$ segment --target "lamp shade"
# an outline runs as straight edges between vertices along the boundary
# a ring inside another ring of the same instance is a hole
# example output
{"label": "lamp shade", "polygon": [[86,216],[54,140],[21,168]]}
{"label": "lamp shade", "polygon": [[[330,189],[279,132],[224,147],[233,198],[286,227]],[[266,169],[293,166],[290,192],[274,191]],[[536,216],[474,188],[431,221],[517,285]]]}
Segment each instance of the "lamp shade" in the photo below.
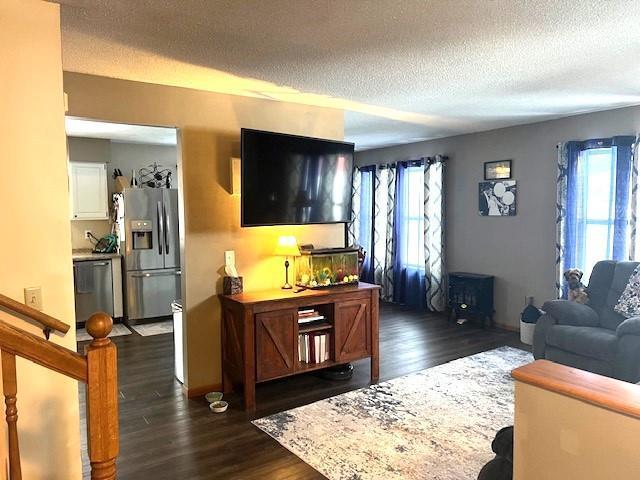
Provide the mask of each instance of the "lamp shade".
{"label": "lamp shade", "polygon": [[276,255],[290,257],[296,257],[301,255],[294,236],[279,236],[278,243],[273,254]]}

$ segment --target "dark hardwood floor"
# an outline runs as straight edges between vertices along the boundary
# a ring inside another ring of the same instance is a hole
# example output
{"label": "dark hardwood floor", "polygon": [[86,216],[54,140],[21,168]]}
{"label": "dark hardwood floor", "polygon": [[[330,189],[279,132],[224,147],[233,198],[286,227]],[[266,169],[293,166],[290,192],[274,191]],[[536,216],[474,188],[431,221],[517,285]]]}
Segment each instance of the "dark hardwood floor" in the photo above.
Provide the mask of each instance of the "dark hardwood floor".
{"label": "dark hardwood floor", "polygon": [[[353,379],[345,382],[324,380],[312,373],[266,383],[257,387],[257,411],[253,415],[243,412],[241,398],[238,393],[224,398],[231,404],[225,414],[211,414],[205,399],[187,400],[182,396],[180,385],[173,375],[173,336],[168,334],[144,338],[135,334],[114,338],[119,354],[120,424],[121,453],[118,462],[119,479],[271,479],[321,479],[325,478],[264,433],[251,425],[250,420],[319,400],[369,385],[369,360],[356,362]],[[443,316],[420,313],[401,307],[383,304],[380,310],[380,372],[382,381],[420,370],[458,358],[506,345],[523,348],[516,333],[498,329],[483,329],[474,324],[459,325],[448,323]],[[85,478],[89,478],[87,454],[83,452]],[[84,392],[81,392],[81,415],[84,416]]]}

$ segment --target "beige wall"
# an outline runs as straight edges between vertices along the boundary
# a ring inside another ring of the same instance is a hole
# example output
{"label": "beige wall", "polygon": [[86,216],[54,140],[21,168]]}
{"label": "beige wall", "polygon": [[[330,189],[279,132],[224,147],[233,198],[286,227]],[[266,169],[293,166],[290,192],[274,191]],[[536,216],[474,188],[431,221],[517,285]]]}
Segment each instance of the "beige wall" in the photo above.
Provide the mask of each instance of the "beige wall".
{"label": "beige wall", "polygon": [[[449,155],[446,167],[445,222],[447,271],[466,271],[496,275],[495,294],[496,323],[519,329],[519,315],[525,305],[525,296],[534,296],[537,306],[555,297],[555,220],[557,157],[556,144],[563,141],[636,134],[640,129],[640,107],[629,107],[484,132],[361,152],[357,153],[356,160],[359,165],[390,162],[440,154]],[[483,178],[483,162],[512,158],[514,178],[517,182],[517,215],[512,217],[482,217],[478,215],[478,184]]]}
{"label": "beige wall", "polygon": [[601,480],[635,480],[640,478],[640,457],[638,453],[638,440],[640,436],[640,420],[588,404],[571,398],[520,382],[516,382],[514,462],[514,480],[564,480],[568,479]]}
{"label": "beige wall", "polygon": [[229,195],[229,158],[239,154],[240,127],[247,127],[336,139],[343,138],[343,111],[330,109],[112,79],[66,72],[65,77],[65,91],[69,96],[69,115],[126,123],[180,127],[179,144],[182,157],[179,167],[179,180],[184,198],[183,295],[186,311],[186,383],[190,389],[221,383],[220,309],[217,294],[221,292],[221,278],[224,250],[234,249],[239,270],[245,281],[245,291],[279,287],[284,275],[281,260],[271,256],[278,235],[295,234],[300,242],[326,246],[343,246],[344,237],[342,225],[298,227],[272,227],[240,228],[239,197]]}
{"label": "beige wall", "polygon": [[[0,193],[2,234],[0,238],[0,292],[23,302],[23,287],[42,286],[44,312],[74,325],[74,309],[64,119],[59,13],[58,5],[32,0],[3,0],[0,4],[0,54],[3,70],[0,79],[1,106],[0,127],[1,162],[5,177]],[[18,383],[19,435],[24,479],[80,479],[81,475],[77,382],[25,361],[18,359]],[[5,313],[0,313],[1,319],[42,336],[40,329]],[[75,333],[72,329],[65,337],[52,336],[52,341],[75,350]],[[2,463],[6,457],[5,435],[0,435]]]}

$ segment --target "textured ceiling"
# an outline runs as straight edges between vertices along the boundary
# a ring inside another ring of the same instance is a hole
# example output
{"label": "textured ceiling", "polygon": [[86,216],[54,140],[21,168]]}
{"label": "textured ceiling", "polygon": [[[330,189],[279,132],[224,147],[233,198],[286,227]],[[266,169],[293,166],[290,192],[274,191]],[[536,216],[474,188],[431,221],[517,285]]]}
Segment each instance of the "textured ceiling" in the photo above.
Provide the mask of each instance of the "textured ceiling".
{"label": "textured ceiling", "polygon": [[636,0],[287,0],[62,0],[63,66],[69,71],[346,109],[345,135],[359,150],[526,123],[578,113],[640,104],[640,9]]}

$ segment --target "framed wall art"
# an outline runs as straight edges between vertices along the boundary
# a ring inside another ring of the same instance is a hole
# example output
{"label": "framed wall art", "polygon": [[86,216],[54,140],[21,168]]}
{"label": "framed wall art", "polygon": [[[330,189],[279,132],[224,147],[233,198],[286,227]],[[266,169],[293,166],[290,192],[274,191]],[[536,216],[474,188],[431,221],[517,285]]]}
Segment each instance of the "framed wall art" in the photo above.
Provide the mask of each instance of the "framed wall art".
{"label": "framed wall art", "polygon": [[482,216],[512,216],[516,215],[516,204],[517,188],[515,179],[505,181],[487,181],[479,183],[479,214]]}
{"label": "framed wall art", "polygon": [[503,180],[512,178],[512,160],[503,160],[499,161],[492,161],[484,163],[484,180]]}

